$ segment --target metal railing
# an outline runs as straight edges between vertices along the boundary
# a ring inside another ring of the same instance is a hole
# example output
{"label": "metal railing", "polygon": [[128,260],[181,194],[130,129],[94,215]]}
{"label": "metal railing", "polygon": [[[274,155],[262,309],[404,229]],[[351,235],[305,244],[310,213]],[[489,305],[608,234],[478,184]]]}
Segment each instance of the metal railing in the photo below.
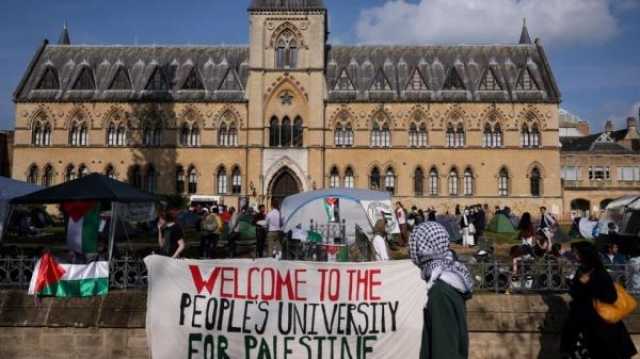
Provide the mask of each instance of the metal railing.
{"label": "metal railing", "polygon": [[[475,280],[475,293],[501,293],[528,294],[563,293],[568,291],[571,278],[576,269],[575,263],[552,260],[520,263],[514,270],[512,264],[501,262],[488,262],[467,264]],[[112,290],[143,289],[147,287],[147,271],[142,258],[123,257],[110,261],[110,286]],[[33,257],[20,257],[10,258],[2,257],[0,261],[0,289],[27,289],[29,285],[37,259]],[[606,267],[614,280],[624,284],[628,291],[640,297],[640,268],[633,264]],[[307,260],[318,259],[318,247],[309,246],[310,251],[295,260]],[[351,251],[360,245],[357,243],[349,247]],[[358,259],[363,260],[369,260],[360,253]]]}

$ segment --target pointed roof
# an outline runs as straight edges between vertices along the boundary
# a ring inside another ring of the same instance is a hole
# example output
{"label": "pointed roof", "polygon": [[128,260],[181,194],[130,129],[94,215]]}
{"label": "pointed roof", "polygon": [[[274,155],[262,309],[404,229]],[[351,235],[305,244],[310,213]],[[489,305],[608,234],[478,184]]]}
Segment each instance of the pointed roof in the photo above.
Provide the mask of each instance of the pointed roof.
{"label": "pointed roof", "polygon": [[58,41],[58,45],[69,45],[72,43],[71,42],[68,30],[67,22],[65,21],[63,30],[60,36]]}
{"label": "pointed roof", "polygon": [[326,10],[323,0],[252,0],[252,1],[249,7],[249,11],[274,10],[292,10],[296,11],[303,10]]}
{"label": "pointed roof", "polygon": [[523,21],[523,25],[521,34],[519,42],[519,44],[532,44],[532,41],[530,36],[529,33],[526,22],[526,18],[524,18]]}

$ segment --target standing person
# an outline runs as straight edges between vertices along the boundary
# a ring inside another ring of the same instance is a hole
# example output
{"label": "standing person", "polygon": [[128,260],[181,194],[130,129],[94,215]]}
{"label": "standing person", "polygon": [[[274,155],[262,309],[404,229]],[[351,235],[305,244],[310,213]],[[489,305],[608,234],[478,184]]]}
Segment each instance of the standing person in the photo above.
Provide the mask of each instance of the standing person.
{"label": "standing person", "polygon": [[229,222],[229,226],[227,246],[228,246],[227,251],[227,256],[230,258],[234,258],[236,255],[236,242],[240,236],[240,221],[241,213],[237,212],[233,206],[229,210],[231,217]]}
{"label": "standing person", "polygon": [[[606,248],[606,252],[601,254],[601,258],[604,265],[608,267],[617,267],[624,266],[626,263],[625,257],[619,253],[619,247],[617,243],[609,243]],[[613,270],[619,270],[622,268],[610,268]]]}
{"label": "standing person", "polygon": [[400,229],[401,241],[400,246],[407,246],[408,236],[408,231],[407,216],[406,211],[403,206],[401,202],[398,201],[396,204],[396,209],[395,214],[399,224]]}
{"label": "standing person", "polygon": [[421,269],[422,277],[427,283],[427,302],[423,314],[424,321],[420,354],[420,359],[467,359],[469,352],[469,342],[466,315],[465,301],[470,297],[473,289],[473,282],[470,272],[462,263],[458,262],[455,255],[449,248],[449,234],[443,226],[434,222],[428,222],[419,226],[412,232],[409,245],[411,260]]}
{"label": "standing person", "polygon": [[218,229],[219,224],[215,214],[209,212],[208,208],[204,208],[203,218],[201,222],[201,239],[200,243],[201,257],[203,259],[208,259],[212,258],[213,251],[212,249],[216,247],[217,243],[217,237],[216,233]]}
{"label": "standing person", "polygon": [[280,259],[282,248],[282,218],[280,212],[280,206],[278,200],[274,199],[272,201],[272,210],[266,215],[267,238],[266,236],[267,251],[266,256]]}
{"label": "standing person", "polygon": [[540,224],[538,230],[546,235],[549,240],[553,240],[553,235],[557,222],[553,215],[548,212],[546,207],[541,207],[540,210],[541,219],[540,220]]}
{"label": "standing person", "polygon": [[253,219],[253,223],[256,229],[256,258],[263,258],[264,256],[265,243],[267,234],[266,221],[266,208],[263,204],[259,205],[258,210]]}
{"label": "standing person", "polygon": [[[479,240],[483,238],[484,232],[486,228],[487,222],[487,215],[485,211],[482,206],[478,205],[476,215],[476,240],[477,238],[476,244]],[[486,204],[485,207],[489,207]]]}
{"label": "standing person", "polygon": [[437,221],[437,217],[436,215],[437,213],[435,209],[433,208],[432,207],[429,211],[428,217],[427,221],[431,222],[435,222]]}
{"label": "standing person", "polygon": [[520,241],[523,246],[528,246],[528,250],[532,249],[534,245],[535,233],[534,226],[531,218],[531,214],[528,212],[524,212],[517,228],[519,232],[518,236]]}
{"label": "standing person", "polygon": [[473,233],[472,223],[469,217],[469,211],[465,208],[460,220],[460,226],[462,233],[462,242],[464,249],[474,245],[473,240]]}
{"label": "standing person", "polygon": [[609,323],[602,319],[594,307],[594,300],[610,304],[616,303],[617,293],[612,279],[605,269],[594,246],[586,241],[572,245],[579,265],[570,286],[569,292],[572,298],[569,308],[569,313],[562,332],[561,349],[567,355],[572,355],[578,347],[578,341],[589,352],[586,357],[593,358],[627,359],[632,357],[638,352],[622,320],[614,324]]}
{"label": "standing person", "polygon": [[460,205],[458,204],[456,204],[455,209],[455,213],[454,211],[455,216],[461,216],[462,212],[461,211]]}
{"label": "standing person", "polygon": [[417,213],[416,218],[415,226],[417,226],[425,222],[425,215],[423,210],[421,209],[419,209]]}
{"label": "standing person", "polygon": [[386,241],[386,228],[385,221],[381,219],[377,221],[374,227],[374,236],[372,242],[373,247],[374,251],[374,261],[389,261],[389,256]]}
{"label": "standing person", "polygon": [[184,233],[182,228],[179,224],[175,222],[175,215],[173,211],[169,211],[159,218],[157,226],[158,228],[158,243],[164,255],[169,256],[174,259],[181,258],[182,254],[186,247],[186,244],[184,238]]}

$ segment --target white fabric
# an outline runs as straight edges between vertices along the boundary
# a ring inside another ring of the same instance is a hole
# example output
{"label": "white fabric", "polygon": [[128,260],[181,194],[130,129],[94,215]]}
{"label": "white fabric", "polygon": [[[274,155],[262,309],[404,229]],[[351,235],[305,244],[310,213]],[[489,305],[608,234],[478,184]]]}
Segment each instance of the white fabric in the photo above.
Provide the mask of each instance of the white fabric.
{"label": "white fabric", "polygon": [[280,213],[278,209],[273,209],[267,214],[266,218],[266,222],[268,230],[268,232],[278,232],[282,230],[282,229],[281,225],[282,221]]}
{"label": "white fabric", "polygon": [[375,260],[378,261],[388,261],[389,257],[388,253],[385,239],[381,236],[379,235],[375,235],[372,242],[375,252]]}
{"label": "white fabric", "polygon": [[[419,270],[409,260],[365,263],[323,263],[278,261],[271,259],[247,259],[208,261],[176,260],[159,256],[150,256],[144,259],[149,273],[146,322],[147,342],[153,359],[168,359],[188,357],[190,347],[192,358],[218,358],[218,351],[204,353],[205,347],[213,351],[222,335],[226,340],[226,358],[257,358],[262,342],[274,358],[304,359],[309,358],[329,358],[332,350],[336,353],[335,358],[356,358],[358,342],[363,347],[365,338],[372,336],[366,342],[368,359],[419,358],[422,326],[422,310],[427,286],[421,278]],[[265,298],[274,291],[270,287],[274,273],[283,278],[291,278],[281,291],[282,298]],[[370,274],[375,284],[366,292],[363,282]],[[320,342],[313,338],[335,336],[335,341],[324,340]],[[293,328],[285,334],[279,328],[280,318],[283,328]],[[197,276],[203,280],[199,290],[195,283]],[[306,326],[297,324],[297,315],[305,321]],[[255,328],[264,328],[263,334],[257,334]],[[343,354],[345,346],[352,355]],[[247,328],[231,332],[230,328]],[[321,273],[326,273],[323,286]],[[317,352],[320,343],[323,355]],[[285,344],[290,353],[285,355]],[[284,336],[292,338],[285,343]]]}
{"label": "white fabric", "polygon": [[405,209],[399,208],[396,210],[396,214],[398,221],[398,223],[401,225],[406,224],[406,214],[404,210]]}

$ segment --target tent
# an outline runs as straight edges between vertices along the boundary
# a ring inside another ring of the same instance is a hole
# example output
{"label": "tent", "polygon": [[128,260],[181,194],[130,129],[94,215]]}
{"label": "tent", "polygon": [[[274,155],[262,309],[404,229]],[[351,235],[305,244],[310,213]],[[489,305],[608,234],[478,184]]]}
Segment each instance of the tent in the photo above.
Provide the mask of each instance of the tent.
{"label": "tent", "polygon": [[0,177],[0,242],[2,241],[3,235],[6,229],[6,223],[10,216],[11,210],[10,201],[15,198],[21,196],[40,190],[42,188],[36,185],[30,184],[5,177]]}
{"label": "tent", "polygon": [[489,223],[486,230],[489,232],[498,233],[517,233],[510,219],[506,215],[502,214],[496,214]]}
{"label": "tent", "polygon": [[436,217],[436,222],[442,225],[448,231],[449,237],[450,242],[458,243],[462,241],[462,237],[461,233],[460,222],[456,216],[446,215]]}
{"label": "tent", "polygon": [[[120,182],[98,173],[94,173],[84,177],[54,186],[10,200],[12,204],[44,204],[61,203],[73,201],[103,201],[112,203],[112,218],[117,218],[117,212],[124,211],[130,212],[125,205],[143,203],[153,203],[158,199],[152,194],[141,191],[126,183]],[[109,247],[109,258],[112,258],[116,221],[112,219],[111,224]]]}
{"label": "tent", "polygon": [[622,234],[637,236],[640,232],[640,196],[634,195],[627,195],[614,200],[608,204],[599,221],[598,227],[600,228],[600,232],[607,231],[609,223],[614,223],[617,231]]}
{"label": "tent", "polygon": [[346,238],[348,243],[355,241],[356,225],[369,235],[373,233],[373,226],[377,220],[384,218],[388,221],[388,233],[399,233],[399,228],[394,212],[391,196],[388,192],[382,192],[354,189],[330,189],[310,192],[306,192],[286,197],[281,206],[281,211],[284,221],[284,232],[299,228],[309,232],[313,220],[314,225],[323,225],[344,223],[346,227]]}

